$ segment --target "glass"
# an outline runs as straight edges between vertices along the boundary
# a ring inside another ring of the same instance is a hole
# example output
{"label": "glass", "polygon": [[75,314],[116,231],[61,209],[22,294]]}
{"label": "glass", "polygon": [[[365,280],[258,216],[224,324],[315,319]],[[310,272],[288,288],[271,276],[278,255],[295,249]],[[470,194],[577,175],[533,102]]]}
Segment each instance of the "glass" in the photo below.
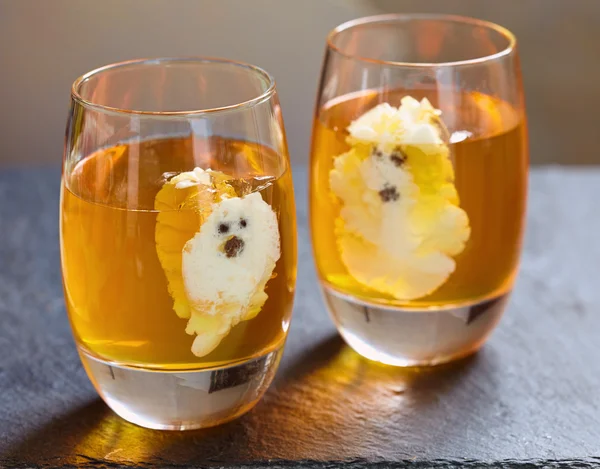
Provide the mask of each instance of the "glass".
{"label": "glass", "polygon": [[450,361],[477,351],[501,317],[517,271],[522,241],[526,195],[528,156],[526,122],[519,60],[514,36],[502,27],[476,19],[439,15],[386,15],[353,20],[334,29],[328,37],[314,121],[310,171],[310,218],[314,255],[326,304],[339,331],[350,346],[369,359],[397,366],[429,365]]}
{"label": "glass", "polygon": [[232,419],[251,409],[264,393],[275,373],[288,331],[296,279],[296,220],[291,172],[279,102],[272,77],[257,67],[225,60],[196,58],[166,59],[130,61],[100,68],[77,79],[73,84],[63,166],[60,225],[62,269],[67,310],[82,362],[98,393],[117,414],[134,423],[155,429],[188,429],[212,426]]}

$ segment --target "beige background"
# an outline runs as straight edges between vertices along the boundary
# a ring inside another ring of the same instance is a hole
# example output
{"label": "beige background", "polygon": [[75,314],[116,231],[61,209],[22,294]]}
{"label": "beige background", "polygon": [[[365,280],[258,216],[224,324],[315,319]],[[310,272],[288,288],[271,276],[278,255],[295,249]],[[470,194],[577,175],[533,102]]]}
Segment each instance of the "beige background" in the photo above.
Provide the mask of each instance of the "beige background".
{"label": "beige background", "polygon": [[40,162],[59,163],[61,155],[70,84],[78,75],[103,64],[136,57],[190,55],[220,56],[247,61],[264,67],[275,76],[281,97],[291,153],[295,163],[307,160],[312,112],[326,33],[339,23],[356,17],[384,12],[447,12],[470,15],[499,22],[515,32],[520,40],[530,122],[532,158],[533,162],[600,163],[600,58],[600,0],[101,0],[0,0],[0,166]]}

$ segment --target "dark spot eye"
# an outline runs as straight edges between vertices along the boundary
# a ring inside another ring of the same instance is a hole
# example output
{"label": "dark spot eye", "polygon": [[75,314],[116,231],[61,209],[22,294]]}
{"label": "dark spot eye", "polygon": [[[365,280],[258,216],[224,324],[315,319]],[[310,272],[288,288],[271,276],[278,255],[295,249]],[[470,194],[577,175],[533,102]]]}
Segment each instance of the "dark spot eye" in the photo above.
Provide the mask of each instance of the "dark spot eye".
{"label": "dark spot eye", "polygon": [[236,236],[233,236],[229,239],[228,239],[224,246],[224,251],[227,258],[237,257],[244,249],[244,241],[240,238]]}
{"label": "dark spot eye", "polygon": [[241,218],[239,222],[239,226],[242,228],[245,228],[247,225],[247,220],[243,218]]}
{"label": "dark spot eye", "polygon": [[381,158],[383,156],[383,152],[376,147],[374,147],[371,154],[376,157]]}
{"label": "dark spot eye", "polygon": [[388,186],[383,189],[379,191],[379,195],[382,201],[385,202],[389,202],[398,200],[400,196],[395,186]]}
{"label": "dark spot eye", "polygon": [[390,159],[395,166],[399,167],[403,165],[405,163],[406,159],[406,155],[398,148],[396,148],[390,155]]}
{"label": "dark spot eye", "polygon": [[221,223],[220,225],[219,223],[218,230],[219,234],[224,234],[228,233],[229,229],[229,224],[225,223]]}

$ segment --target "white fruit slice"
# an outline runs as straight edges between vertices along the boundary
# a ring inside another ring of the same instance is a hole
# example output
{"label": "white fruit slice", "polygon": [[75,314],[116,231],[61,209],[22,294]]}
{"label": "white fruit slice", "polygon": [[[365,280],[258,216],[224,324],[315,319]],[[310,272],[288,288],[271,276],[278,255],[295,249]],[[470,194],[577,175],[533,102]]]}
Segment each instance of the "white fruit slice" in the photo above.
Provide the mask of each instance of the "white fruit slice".
{"label": "white fruit slice", "polygon": [[273,272],[276,263],[280,256],[280,245],[277,218],[271,207],[256,192],[245,197],[227,198],[214,205],[211,215],[207,218],[196,235],[184,246],[182,269],[185,289],[193,311],[187,330],[188,334],[197,333],[192,350],[199,357],[211,352],[239,321],[252,319],[261,309],[267,298],[265,287]]}
{"label": "white fruit slice", "polygon": [[156,235],[157,254],[168,281],[169,292],[174,301],[174,310],[179,317],[189,319],[185,332],[196,335],[191,351],[197,356],[202,357],[213,351],[236,324],[254,317],[260,312],[267,298],[265,289],[280,255],[280,242],[276,215],[258,193],[237,197],[228,177],[222,173],[198,169],[179,174],[165,183],[155,198],[155,208],[160,211],[157,216]]}
{"label": "white fruit slice", "polygon": [[428,295],[443,285],[455,269],[454,257],[462,251],[470,236],[469,220],[465,211],[460,208],[445,129],[439,118],[440,113],[425,99],[420,102],[406,96],[397,109],[384,102],[364,114],[348,126],[350,151],[334,158],[334,167],[330,173],[330,188],[342,205],[336,225],[336,236],[341,258],[350,275],[361,284],[401,300],[415,299]]}

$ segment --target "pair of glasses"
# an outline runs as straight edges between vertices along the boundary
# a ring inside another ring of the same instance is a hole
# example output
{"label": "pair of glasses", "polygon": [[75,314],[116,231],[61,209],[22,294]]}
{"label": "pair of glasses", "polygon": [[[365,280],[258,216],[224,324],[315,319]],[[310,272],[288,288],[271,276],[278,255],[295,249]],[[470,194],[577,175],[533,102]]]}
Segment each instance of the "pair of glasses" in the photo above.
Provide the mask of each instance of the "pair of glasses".
{"label": "pair of glasses", "polygon": [[[120,416],[143,427],[181,430],[219,425],[249,411],[266,391],[276,371],[289,328],[296,280],[296,224],[292,174],[281,111],[273,77],[256,66],[220,59],[168,58],[119,63],[95,70],[74,81],[64,154],[60,222],[62,270],[67,311],[82,362],[99,395]],[[341,25],[329,34],[316,108],[310,166],[310,216],[314,257],[327,307],[342,336],[353,349],[369,359],[398,366],[429,365],[452,360],[478,350],[498,321],[513,284],[520,253],[526,195],[527,155],[523,93],[515,40],[511,33],[496,25],[472,19],[443,16],[390,15],[357,20]]]}

